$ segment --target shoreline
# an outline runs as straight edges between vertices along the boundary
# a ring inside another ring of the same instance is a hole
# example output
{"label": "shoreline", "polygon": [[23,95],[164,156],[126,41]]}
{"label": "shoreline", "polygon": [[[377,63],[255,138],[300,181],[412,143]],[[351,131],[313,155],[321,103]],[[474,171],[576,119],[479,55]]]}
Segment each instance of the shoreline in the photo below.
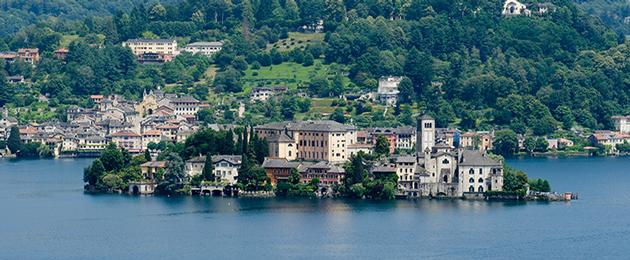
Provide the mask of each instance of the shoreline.
{"label": "shoreline", "polygon": [[530,192],[530,194],[524,196],[509,193],[501,194],[494,193],[474,194],[465,194],[461,197],[435,196],[408,197],[406,196],[396,196],[392,199],[357,198],[336,196],[332,195],[296,196],[280,196],[272,191],[266,191],[250,192],[238,190],[234,195],[218,195],[200,193],[196,194],[191,193],[187,194],[167,195],[151,193],[149,194],[134,194],[128,191],[119,190],[111,191],[103,191],[91,190],[85,185],[83,193],[89,195],[124,195],[132,197],[161,197],[165,198],[178,197],[196,197],[219,198],[272,199],[309,199],[328,200],[343,199],[363,201],[371,201],[375,202],[380,201],[406,200],[408,201],[427,200],[450,201],[474,201],[497,202],[516,202],[520,201],[525,202],[533,201],[546,202],[567,202],[579,199],[579,194],[570,192],[561,193],[553,192]]}

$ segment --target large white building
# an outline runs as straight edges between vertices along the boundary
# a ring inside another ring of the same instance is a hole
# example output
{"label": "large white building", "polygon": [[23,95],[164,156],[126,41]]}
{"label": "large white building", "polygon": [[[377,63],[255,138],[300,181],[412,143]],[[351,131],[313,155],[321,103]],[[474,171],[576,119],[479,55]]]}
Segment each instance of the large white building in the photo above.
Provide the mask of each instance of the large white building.
{"label": "large white building", "polygon": [[218,52],[221,51],[223,44],[222,42],[195,42],[189,44],[184,47],[184,51],[189,52],[193,54],[200,54],[209,57]]}
{"label": "large white building", "polygon": [[380,77],[379,82],[377,93],[378,100],[388,105],[392,106],[396,104],[399,93],[398,87],[403,77],[395,76],[390,76],[386,77]]}
{"label": "large white building", "polygon": [[136,56],[148,53],[165,54],[173,56],[179,54],[177,46],[177,41],[173,39],[131,39],[122,43],[123,47],[129,47]]}

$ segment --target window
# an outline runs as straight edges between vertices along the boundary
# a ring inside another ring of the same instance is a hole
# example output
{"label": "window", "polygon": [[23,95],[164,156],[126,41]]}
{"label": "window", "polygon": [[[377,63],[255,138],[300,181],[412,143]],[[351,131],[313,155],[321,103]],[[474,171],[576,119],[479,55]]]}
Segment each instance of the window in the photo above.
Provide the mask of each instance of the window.
{"label": "window", "polygon": [[474,179],[472,177],[469,179],[469,183],[474,183]]}
{"label": "window", "polygon": [[445,159],[441,162],[444,164],[449,164],[449,163],[448,159]]}
{"label": "window", "polygon": [[469,171],[469,174],[472,175],[474,174],[474,169],[471,168]]}
{"label": "window", "polygon": [[483,183],[484,182],[483,178],[479,178],[478,181],[478,183]]}
{"label": "window", "polygon": [[479,186],[478,188],[478,192],[484,192],[484,190],[483,186]]}
{"label": "window", "polygon": [[474,192],[474,187],[471,185],[469,188],[469,192]]}

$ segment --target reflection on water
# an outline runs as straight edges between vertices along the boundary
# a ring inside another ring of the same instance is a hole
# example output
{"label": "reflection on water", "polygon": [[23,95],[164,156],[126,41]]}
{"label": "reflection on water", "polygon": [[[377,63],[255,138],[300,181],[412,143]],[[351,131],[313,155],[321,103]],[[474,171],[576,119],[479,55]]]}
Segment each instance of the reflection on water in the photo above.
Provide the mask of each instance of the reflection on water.
{"label": "reflection on water", "polygon": [[630,212],[630,198],[627,194],[630,170],[630,158],[575,158],[571,159],[530,159],[510,160],[510,164],[526,171],[532,176],[548,178],[556,190],[579,192],[581,200],[563,203],[529,202],[488,202],[453,200],[421,200],[371,201],[332,199],[248,199],[205,197],[140,197],[120,195],[88,195],[82,193],[82,168],[89,164],[90,160],[75,160],[0,162],[0,228],[0,242],[0,259],[81,259],[220,258],[363,258],[392,259],[444,258],[451,259],[487,258],[504,259],[508,257],[531,258],[626,258],[627,241],[630,237],[630,220],[626,217]]}

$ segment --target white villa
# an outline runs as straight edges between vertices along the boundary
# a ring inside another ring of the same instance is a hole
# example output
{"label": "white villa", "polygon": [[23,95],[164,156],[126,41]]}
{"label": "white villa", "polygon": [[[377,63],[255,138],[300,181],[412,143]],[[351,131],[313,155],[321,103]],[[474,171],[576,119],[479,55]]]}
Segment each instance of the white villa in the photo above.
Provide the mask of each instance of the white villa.
{"label": "white villa", "polygon": [[379,79],[379,83],[377,92],[377,96],[378,100],[388,105],[393,106],[396,104],[399,92],[398,87],[403,77],[397,76],[389,76],[387,77],[382,77]]}

